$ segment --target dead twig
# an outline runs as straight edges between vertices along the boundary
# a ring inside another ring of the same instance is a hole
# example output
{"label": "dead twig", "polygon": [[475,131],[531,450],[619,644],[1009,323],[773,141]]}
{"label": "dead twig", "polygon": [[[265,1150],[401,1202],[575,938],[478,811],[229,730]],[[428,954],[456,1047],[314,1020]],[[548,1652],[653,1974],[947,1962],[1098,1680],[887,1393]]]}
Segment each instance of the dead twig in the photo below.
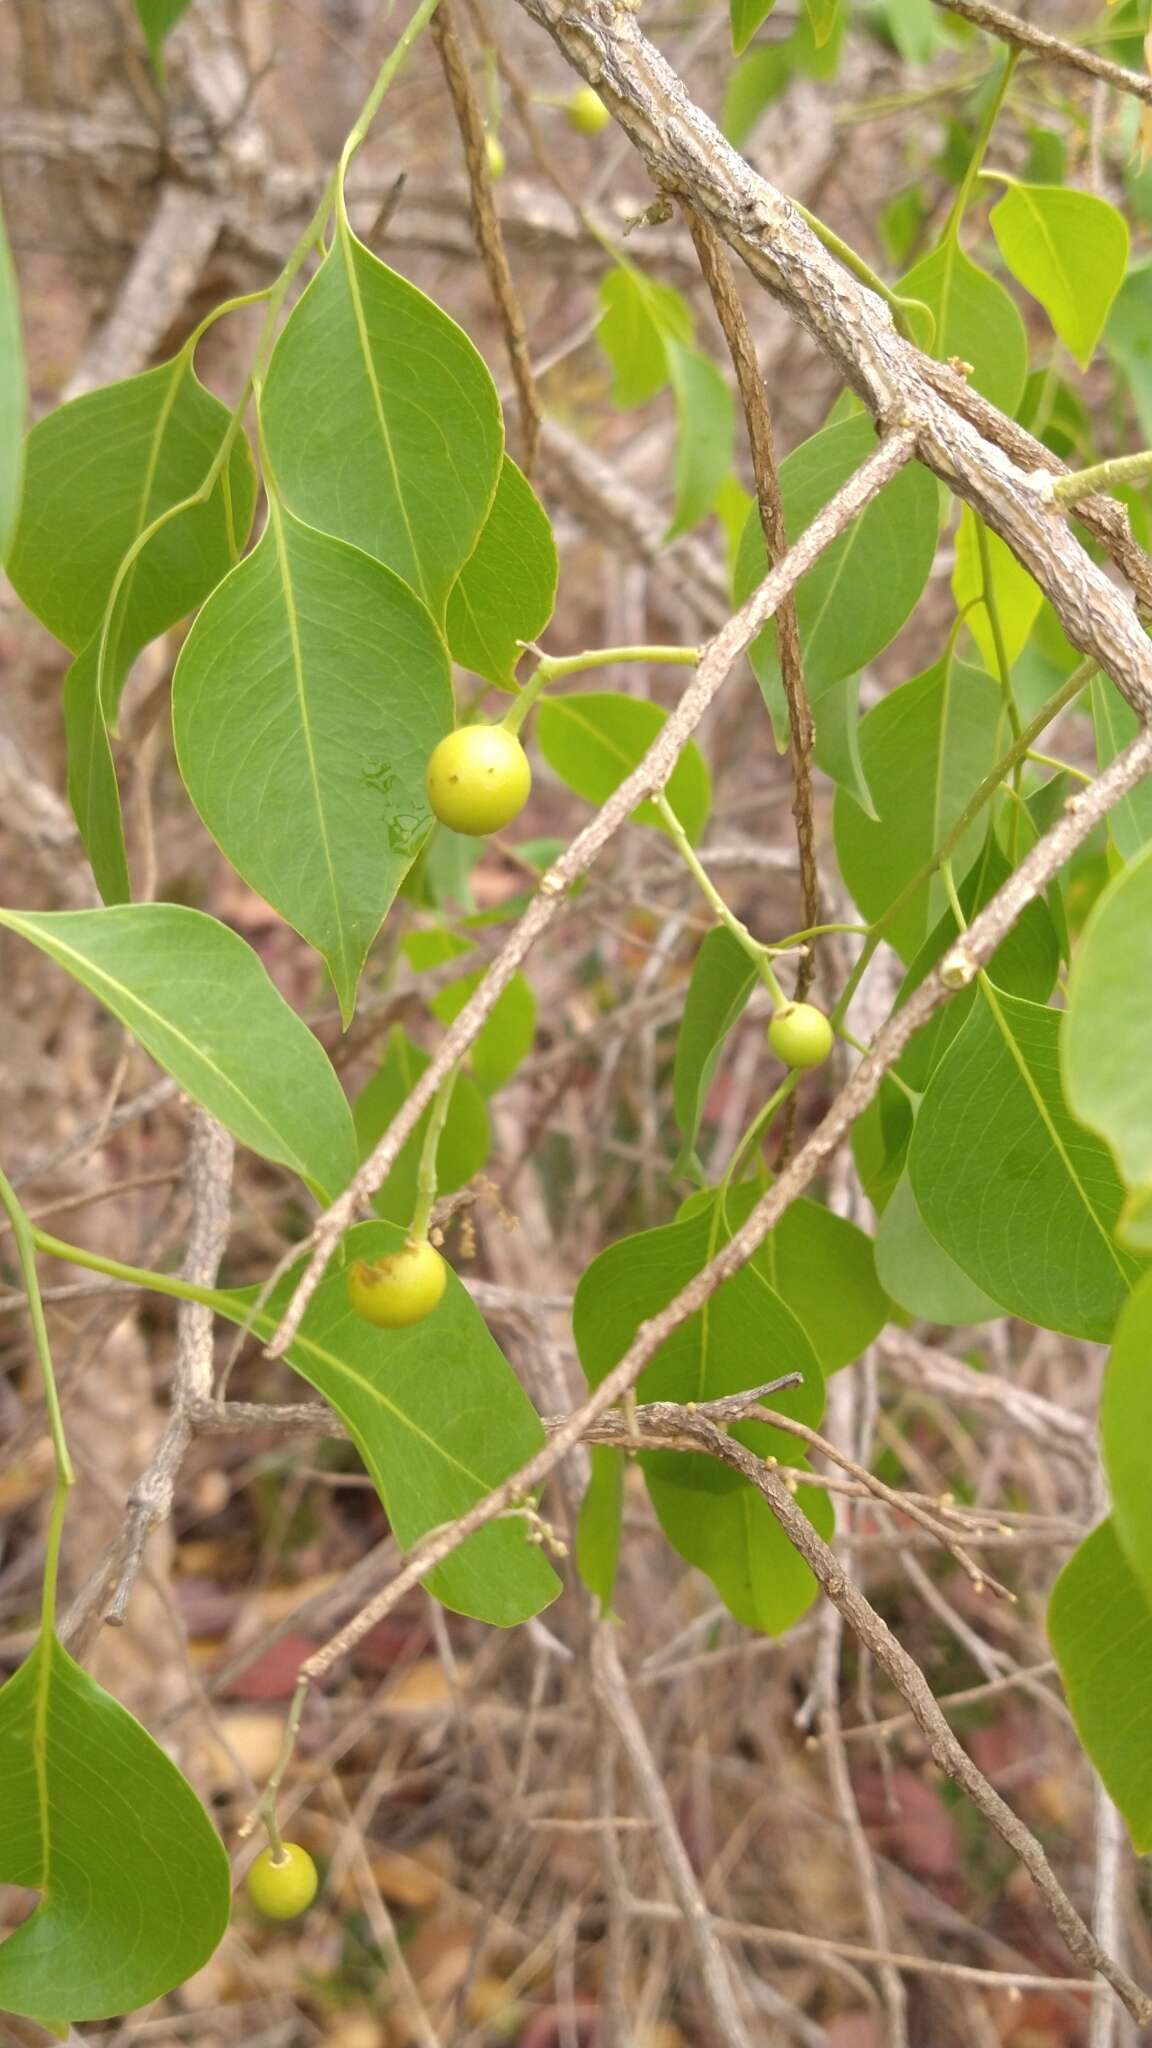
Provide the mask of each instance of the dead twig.
{"label": "dead twig", "polygon": [[541,424],[541,411],[522,310],[513,282],[494,201],[493,184],[487,154],[485,128],[458,37],[450,0],[441,0],[430,26],[460,130],[469,182],[473,225],[492,294],[498,312],[518,398],[520,429],[520,465],[530,481],[534,475]]}

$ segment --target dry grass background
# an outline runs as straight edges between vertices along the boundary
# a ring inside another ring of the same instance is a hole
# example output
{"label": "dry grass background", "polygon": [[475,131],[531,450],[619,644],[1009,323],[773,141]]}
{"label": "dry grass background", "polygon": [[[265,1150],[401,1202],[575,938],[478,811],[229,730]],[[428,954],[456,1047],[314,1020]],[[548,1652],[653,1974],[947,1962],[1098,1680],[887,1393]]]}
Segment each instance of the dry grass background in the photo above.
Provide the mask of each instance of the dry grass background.
{"label": "dry grass background", "polygon": [[[257,1924],[243,1907],[214,1961],[160,2010],[77,2034],[98,2047],[489,2048],[594,2048],[614,1981],[623,1993],[632,2048],[711,2048],[720,2041],[671,1888],[651,1801],[630,1775],[589,1677],[587,1604],[572,1573],[563,1599],[538,1623],[508,1636],[447,1615],[418,1595],[363,1643],[311,1702],[286,1797],[295,1832],[327,1868],[319,1906],[286,1932]],[[738,1973],[752,2040],[849,2048],[1065,2048],[1137,2041],[1129,2023],[1092,2021],[1086,1991],[1033,1984],[1069,1967],[1030,1884],[942,1781],[894,1696],[819,1607],[781,1644],[742,1632],[664,1546],[642,1488],[629,1487],[617,1643],[635,1708],[692,1871]],[[24,296],[36,411],[92,368],[123,375],[166,353],[220,297],[264,281],[289,239],[401,17],[365,0],[199,0],[173,47],[171,108],[157,100],[127,0],[10,0],[0,11],[0,175]],[[971,1503],[978,1551],[1019,1596],[1015,1606],[979,1596],[952,1561],[887,1509],[841,1494],[841,1542],[860,1580],[942,1695],[973,1693],[954,1720],[981,1767],[1038,1834],[1085,1911],[1105,1830],[1047,1660],[1042,1607],[1055,1570],[1096,1509],[1089,1436],[1101,1360],[1090,1348],[1002,1323],[972,1333],[919,1332],[940,1370],[895,1336],[836,1385],[829,1432],[898,1485]],[[668,846],[631,828],[529,969],[542,1019],[532,1057],[496,1102],[492,1173],[450,1245],[466,1275],[496,1286],[494,1327],[543,1411],[571,1406],[580,1384],[563,1303],[590,1257],[613,1237],[673,1213],[670,1056],[701,912]],[[248,1437],[198,1439],[121,1629],[97,1638],[91,1668],[166,1741],[211,1805],[228,1843],[274,1760],[297,1666],[395,1562],[385,1522],[346,1445]],[[670,491],[670,413],[615,414],[592,330],[602,258],[541,172],[508,104],[499,206],[554,438],[541,477],[562,550],[561,599],[548,648],[701,638],[723,610],[719,533],[652,556]],[[5,1165],[49,1227],[139,1264],[178,1262],[185,1244],[187,1111],[113,1022],[45,962],[5,936],[0,1117]],[[427,1014],[394,958],[399,919],[380,945],[366,1013],[342,1040],[310,953],[227,869],[181,793],[163,716],[177,635],[145,656],[129,687],[121,753],[134,864],[156,898],[197,903],[237,927],[320,1031],[352,1091],[366,1080],[388,1021],[433,1042]],[[880,206],[910,176],[926,177],[979,56],[945,57],[935,78],[910,81],[881,41],[855,33],[835,88],[800,82],[760,125],[750,156],[871,256]],[[66,1589],[73,1594],[122,1523],[125,1497],[162,1427],[173,1348],[172,1307],[64,1270],[44,1273],[79,1483],[66,1537]],[[394,90],[358,175],[357,221],[369,228],[399,172],[406,181],[377,248],[464,322],[505,387],[506,364],[470,236],[459,142],[428,45]],[[62,801],[61,654],[6,594],[0,612],[3,901],[56,908],[88,901],[86,872]],[[240,58],[252,88],[230,130],[227,217],[200,275],[138,357],[108,369],[105,335],[165,178],[165,129],[214,149],[204,99]],[[709,857],[739,912],[765,933],[799,923],[787,780],[747,672],[725,695],[703,734],[717,784]],[[51,1461],[8,1243],[0,1251],[0,1668],[13,1669],[33,1637]],[[747,293],[782,451],[815,429],[836,393],[828,366],[783,315]],[[286,1177],[245,1155],[238,1163],[227,1282],[261,1279],[304,1222]],[[616,229],[651,197],[623,139],[577,140],[542,106],[540,130],[587,203]],[[724,6],[650,3],[645,23],[706,107],[718,108],[730,62]],[[763,1024],[753,1008],[733,1039],[710,1109],[724,1157],[764,1092]],[[554,53],[505,0],[488,0],[506,58],[536,95],[569,88]],[[630,252],[691,295],[705,334],[718,341],[685,230],[638,232]],[[913,673],[947,599],[943,556],[921,617],[866,681],[873,691]],[[232,396],[252,333],[241,318],[213,330],[200,355],[206,382]],[[1122,1861],[1111,1890],[1136,1976],[1152,1974],[1135,1873]],[[951,1356],[1059,1404],[1068,1421],[948,1379]],[[250,1351],[236,1364],[233,1394],[290,1400],[292,1376]],[[568,835],[581,808],[541,775],[525,830]],[[477,899],[493,904],[521,886],[516,865],[496,845],[476,872]],[[666,696],[677,684],[625,668],[601,686]],[[584,476],[564,437],[594,448],[603,466]],[[876,1951],[922,1959],[895,1982]],[[829,1192],[844,1210],[858,1201],[846,1167]],[[895,111],[886,104],[913,85],[941,90]],[[563,1524],[579,1474],[551,1504]],[[817,1081],[805,1088],[805,1120],[822,1109]]]}

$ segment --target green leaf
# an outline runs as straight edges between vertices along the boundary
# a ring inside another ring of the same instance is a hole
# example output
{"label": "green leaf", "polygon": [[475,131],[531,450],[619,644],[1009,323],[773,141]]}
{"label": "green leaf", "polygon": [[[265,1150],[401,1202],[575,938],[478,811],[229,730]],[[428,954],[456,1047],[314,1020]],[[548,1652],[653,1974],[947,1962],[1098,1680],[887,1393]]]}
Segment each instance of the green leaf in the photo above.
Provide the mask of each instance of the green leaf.
{"label": "green leaf", "polygon": [[[1023,652],[1044,601],[1038,585],[998,535],[985,528],[991,576],[991,592],[1010,670]],[[976,514],[965,504],[957,531],[952,590],[958,611],[971,604],[964,622],[976,643],[985,666],[993,675],[999,672],[996,642],[986,602]]]}
{"label": "green leaf", "polygon": [[[343,1418],[378,1491],[398,1544],[406,1551],[432,1529],[457,1519],[535,1453],[545,1440],[540,1420],[462,1283],[449,1271],[445,1296],[429,1318],[404,1330],[382,1331],[365,1322],[349,1304],[342,1270],[321,1282],[286,1358],[296,1372],[325,1397]],[[506,1515],[481,1528],[422,1582],[447,1607],[497,1626],[513,1626],[540,1611],[561,1590],[556,1575],[520,1518]],[[387,1223],[371,1223],[352,1230],[344,1242],[348,1256],[373,1259],[398,1248],[403,1232]],[[253,1322],[260,1334],[274,1329],[300,1274],[289,1275]],[[222,1309],[242,1324],[252,1313],[253,1290],[244,1290]]]}
{"label": "green leaf", "polygon": [[577,1529],[576,1562],[582,1581],[598,1600],[605,1613],[611,1609],[618,1566],[623,1517],[625,1464],[624,1455],[612,1446],[593,1446],[590,1451],[590,1478],[581,1504]]}
{"label": "green leaf", "polygon": [[686,302],[675,289],[652,279],[629,265],[618,265],[602,279],[599,295],[602,311],[597,327],[597,339],[608,357],[614,372],[613,399],[617,405],[626,410],[647,402],[669,382],[668,343],[691,347],[694,329],[693,316]]}
{"label": "green leaf", "polygon": [[922,65],[930,62],[937,53],[944,38],[940,21],[930,0],[884,0],[884,15],[895,46],[904,62],[909,65]]}
{"label": "green leaf", "polygon": [[875,1252],[877,1273],[889,1296],[909,1313],[928,1322],[945,1326],[965,1326],[1001,1316],[1001,1307],[972,1282],[938,1244],[925,1225],[906,1171],[896,1183],[878,1224]]}
{"label": "green leaf", "polygon": [[1058,1015],[1054,1011],[993,989],[988,983],[932,1079],[917,1118],[909,1155],[911,1183],[926,1227],[963,1272],[1007,1312],[1070,1335],[1106,1340],[1140,1268],[1112,1242],[1123,1193],[1105,1146],[1075,1121],[1060,1089]]}
{"label": "green leaf", "polygon": [[1142,1588],[1145,1599],[1152,1603],[1152,1336],[1152,1275],[1147,1275],[1133,1293],[1119,1320],[1104,1381],[1100,1418],[1102,1452],[1113,1504],[1113,1523],[1128,1564]]}
{"label": "green leaf", "polygon": [[[1147,1073],[1149,1005],[1152,1001],[1152,846],[1148,848],[1106,888],[1089,917],[1071,971],[1061,1045],[1063,1072],[1069,1101],[1078,1118],[1108,1141],[1128,1188],[1139,1193],[1152,1188],[1152,1102]],[[1141,1248],[1149,1248],[1142,1229]]]}
{"label": "green leaf", "polygon": [[[536,1030],[537,1010],[535,995],[526,978],[518,972],[499,996],[473,1044],[469,1056],[476,1083],[484,1095],[492,1095],[504,1087],[531,1050]],[[431,999],[428,1007],[446,1028],[454,1020],[485,976],[481,969],[457,980]]]}
{"label": "green leaf", "polygon": [[68,764],[68,796],[99,892],[105,904],[127,903],[131,894],[118,781],[99,689],[99,638],[98,634],[74,661],[64,680],[63,705]]}
{"label": "green leaf", "polygon": [[[938,519],[936,482],[926,470],[913,462],[888,484],[799,584],[796,597],[807,684],[814,701],[833,683],[865,666],[896,636],[923,594],[935,553]],[[870,420],[860,415],[820,430],[780,464],[780,483],[788,535],[795,539],[875,449],[876,437]],[[741,604],[766,574],[766,553],[756,508],[749,514],[735,579],[735,599]],[[750,654],[763,689],[778,677],[775,626],[771,621],[754,643]]]}
{"label": "green leaf", "polygon": [[678,421],[675,510],[664,541],[669,542],[693,528],[712,511],[732,464],[734,425],[732,396],[722,374],[705,355],[676,343],[667,344],[668,367],[676,401]]}
{"label": "green leaf", "polygon": [[[759,1494],[733,1472],[694,1454],[651,1453],[640,1459],[663,1531],[680,1555],[706,1572],[738,1621],[774,1634],[788,1629],[814,1598],[814,1582]],[[773,1398],[780,1411],[812,1423],[823,1413],[823,1378],[814,1352],[800,1324],[758,1271],[746,1266],[721,1285],[709,1302],[662,1345],[637,1383],[640,1400],[709,1400],[796,1368],[804,1374],[803,1387]],[[590,1264],[576,1289],[572,1327],[588,1382],[595,1387],[624,1353],[641,1322],[659,1311],[706,1263],[721,1240],[720,1221],[714,1205],[685,1221],[617,1241]],[[798,1441],[763,1424],[746,1424],[733,1430],[739,1440],[787,1465],[800,1464]],[[831,1519],[826,1497],[805,1485],[800,1498],[819,1528],[828,1529]]]}
{"label": "green leaf", "polygon": [[432,823],[423,780],[428,756],[454,722],[450,672],[443,644],[425,608],[396,574],[355,548],[304,525],[273,503],[269,523],[257,547],[211,596],[183,647],[173,683],[173,724],[180,771],[204,823],[243,877],[324,955],[347,1022],[364,958]]}
{"label": "green leaf", "polygon": [[840,13],[841,0],[806,0],[807,12],[814,39],[818,48],[827,44],[836,29]]}
{"label": "green leaf", "polygon": [[726,929],[720,926],[706,935],[697,954],[685,1000],[675,1051],[673,1089],[675,1113],[683,1144],[676,1171],[685,1172],[694,1149],[707,1096],[725,1040],[744,1009],[757,979],[756,970],[749,956]]}
{"label": "green leaf", "polygon": [[[763,1241],[752,1262],[801,1323],[826,1375],[858,1360],[888,1320],[889,1303],[877,1276],[873,1242],[862,1230],[813,1200],[801,1198],[793,1202]],[[762,1191],[757,1184],[751,1183],[730,1191],[724,1210],[728,1228],[740,1225]]]}
{"label": "green leaf", "polygon": [[[602,805],[645,755],[666,722],[667,712],[649,701],[614,693],[576,693],[541,699],[536,712],[536,737],[541,754],[567,787],[593,803]],[[711,789],[707,766],[696,744],[688,742],[664,791],[691,841],[697,842],[703,831],[710,811]],[[645,800],[634,814],[635,822],[666,829],[653,802]]]}
{"label": "green leaf", "polygon": [[176,1767],[134,1718],[75,1664],[54,1637],[45,1637],[0,1692],[0,1880],[40,1891],[38,1909],[0,1943],[0,2007],[48,2024],[112,2018],[149,2003],[179,1985],[207,1961],[227,1928],[231,1889],[227,1857],[205,1810]]}
{"label": "green leaf", "polygon": [[535,493],[511,458],[504,456],[495,498],[476,546],[449,594],[446,615],[447,640],[454,660],[503,689],[516,689],[514,670],[523,650],[520,643],[534,641],[552,619],[558,574],[557,556],[551,525]]}
{"label": "green leaf", "polygon": [[23,445],[26,384],[18,287],[5,230],[3,213],[0,209],[0,564],[5,560],[19,512],[23,471]]}
{"label": "green leaf", "polygon": [[734,54],[741,55],[757,30],[773,10],[776,0],[729,0],[732,46]]}
{"label": "green leaf", "polygon": [[[989,960],[987,972],[995,986],[1039,1004],[1047,1002],[1057,978],[1063,956],[1060,938],[1048,902],[1036,900],[1027,905]],[[952,1043],[979,994],[974,986],[957,994],[917,1031],[898,1063],[902,1079],[917,1092],[923,1092],[947,1047]],[[959,883],[957,892],[965,920],[970,922],[1009,877],[1012,869],[993,828],[988,830],[978,857]],[[959,936],[959,928],[950,904],[912,961],[899,995],[898,1007],[903,1005]],[[1014,805],[1006,813],[1013,823],[1021,816]]]}
{"label": "green leaf", "polygon": [[136,11],[143,28],[157,76],[162,82],[164,75],[163,47],[168,34],[190,4],[190,0],[135,0]]}
{"label": "green leaf", "polygon": [[1152,260],[1133,267],[1125,279],[1112,306],[1104,333],[1105,347],[1126,381],[1136,413],[1143,442],[1152,442]]}
{"label": "green leaf", "polygon": [[[389,1031],[381,1064],[358,1097],[352,1110],[361,1160],[369,1155],[431,1061],[399,1025]],[[483,1167],[491,1147],[491,1132],[487,1109],[475,1082],[468,1075],[457,1074],[437,1150],[438,1193],[447,1195],[464,1185]],[[426,1109],[390,1172],[372,1199],[378,1214],[406,1228],[414,1212],[417,1196],[417,1177],[422,1146],[432,1111]]]}
{"label": "green leaf", "polygon": [[85,911],[32,914],[0,909],[0,923],[40,948],[98,997],[184,1090],[253,1150],[294,1170],[327,1197],[341,1189],[355,1172],[356,1156],[351,1112],[324,1049],[271,983],[258,957],[235,932],[197,910],[172,905],[141,904]]}
{"label": "green leaf", "polygon": [[869,819],[876,821],[878,816],[860,753],[859,676],[843,677],[822,694],[817,721],[814,757],[816,763],[844,794],[854,800]]}
{"label": "green leaf", "polygon": [[1080,1739],[1124,1819],[1137,1853],[1152,1851],[1152,1610],[1129,1566],[1111,1521],[1105,1521],[1080,1544],[1058,1577],[1048,1606],[1048,1632]]}
{"label": "green leaf", "polygon": [[[1098,766],[1101,770],[1136,737],[1140,727],[1136,715],[1107,678],[1098,674],[1089,686]],[[1107,822],[1109,834],[1117,851],[1125,862],[1136,859],[1152,839],[1152,781],[1145,778],[1109,809]]]}
{"label": "green leaf", "polygon": [[899,287],[901,295],[927,303],[937,323],[930,352],[943,361],[956,357],[972,365],[971,386],[1012,417],[1024,391],[1028,366],[1028,340],[1019,312],[1006,290],[967,256],[955,235],[947,234],[941,244],[907,273]]}
{"label": "green leaf", "polygon": [[726,87],[721,118],[722,131],[735,147],[743,148],[768,106],[782,94],[796,68],[790,39],[786,43],[766,42],[759,45],[739,63],[732,67]]}
{"label": "green leaf", "polygon": [[[208,475],[229,427],[229,412],[199,384],[187,352],[167,364],[63,404],[32,428],[27,441],[27,463],[21,516],[8,569],[13,584],[25,604],[75,654],[84,649],[101,626],[118,570],[133,544],[154,519],[195,492]],[[168,521],[143,548],[122,585],[110,650],[112,674],[104,691],[110,716],[119,682],[137,651],[192,610],[235,563],[249,531],[255,500],[255,474],[246,440],[238,435],[224,473],[207,500]]]}
{"label": "green leaf", "polygon": [[[869,818],[853,798],[837,790],[833,812],[837,855],[845,884],[869,923],[886,914],[935,852],[996,760],[1002,696],[991,677],[950,655],[885,697],[860,721],[859,746],[863,775],[875,806],[876,819]],[[885,936],[905,961],[912,959],[947,906],[946,888],[938,874],[919,887],[885,929]],[[977,855],[987,827],[980,817],[965,832],[952,857],[961,873]]]}
{"label": "green leaf", "polygon": [[502,465],[503,428],[497,394],[486,366],[466,334],[434,302],[379,261],[343,228],[283,329],[269,368],[261,414],[272,470],[286,502],[299,518],[360,547],[403,577],[439,621],[456,578],[475,549],[493,503]]}
{"label": "green leaf", "polygon": [[891,1077],[885,1076],[877,1095],[854,1124],[851,1137],[852,1150],[863,1190],[878,1212],[883,1213],[904,1170],[914,1121],[912,1107],[907,1096]]}
{"label": "green leaf", "polygon": [[1083,369],[1089,364],[1125,275],[1129,250],[1129,232],[1122,215],[1106,201],[1091,194],[1059,186],[1013,183],[991,211],[990,222],[1004,261],[1019,283],[1042,304],[1056,332]]}

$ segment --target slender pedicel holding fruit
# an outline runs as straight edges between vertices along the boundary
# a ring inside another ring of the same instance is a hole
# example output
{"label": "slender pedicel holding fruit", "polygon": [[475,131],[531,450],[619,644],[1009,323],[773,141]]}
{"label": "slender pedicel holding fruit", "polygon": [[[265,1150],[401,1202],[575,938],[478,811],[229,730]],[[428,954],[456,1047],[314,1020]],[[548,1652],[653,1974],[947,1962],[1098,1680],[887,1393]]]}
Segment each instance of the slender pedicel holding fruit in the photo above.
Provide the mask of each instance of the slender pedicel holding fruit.
{"label": "slender pedicel holding fruit", "polygon": [[531,790],[531,768],[519,739],[500,725],[477,725],[460,727],[437,745],[428,763],[426,786],[431,807],[438,820],[459,833],[480,837],[505,827],[520,814]]}
{"label": "slender pedicel holding fruit", "polygon": [[769,1041],[776,1054],[787,1066],[803,1069],[817,1067],[828,1058],[834,1043],[833,1027],[825,1014],[815,1006],[804,1002],[787,1002],[777,1009],[768,1028]]}
{"label": "slender pedicel holding fruit", "polygon": [[506,169],[506,153],[502,143],[496,134],[490,132],[486,135],[485,142],[488,172],[493,181],[501,179]]}
{"label": "slender pedicel holding fruit", "polygon": [[611,120],[610,112],[600,97],[589,85],[575,90],[565,104],[565,112],[570,125],[579,133],[591,136],[601,133]]}
{"label": "slender pedicel holding fruit", "polygon": [[270,1847],[261,1853],[249,1869],[246,1880],[246,1890],[251,1903],[265,1916],[276,1919],[291,1919],[304,1912],[314,1899],[318,1888],[318,1876],[314,1862],[307,1852],[297,1844],[285,1842],[280,1850]]}
{"label": "slender pedicel holding fruit", "polygon": [[352,1306],[362,1318],[380,1328],[401,1329],[425,1320],[437,1306],[446,1288],[447,1266],[440,1253],[426,1240],[410,1240],[398,1251],[374,1261],[354,1260],[347,1269],[347,1293]]}

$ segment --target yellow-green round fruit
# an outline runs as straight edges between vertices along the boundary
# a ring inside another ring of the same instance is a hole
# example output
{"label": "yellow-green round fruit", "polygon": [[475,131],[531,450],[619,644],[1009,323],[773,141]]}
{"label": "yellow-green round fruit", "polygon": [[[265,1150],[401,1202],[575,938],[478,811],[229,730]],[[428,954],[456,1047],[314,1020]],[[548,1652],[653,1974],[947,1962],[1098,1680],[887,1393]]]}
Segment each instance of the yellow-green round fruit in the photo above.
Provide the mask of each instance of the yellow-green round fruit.
{"label": "yellow-green round fruit", "polygon": [[307,1852],[297,1844],[285,1842],[280,1858],[271,1846],[262,1852],[249,1869],[246,1880],[246,1890],[251,1903],[265,1916],[276,1919],[291,1919],[304,1912],[314,1899],[318,1888],[318,1876],[314,1862]]}
{"label": "yellow-green round fruit", "polygon": [[486,152],[488,172],[492,180],[499,180],[504,174],[507,162],[505,149],[498,136],[490,132],[486,136]]}
{"label": "yellow-green round fruit", "polygon": [[601,133],[611,120],[611,114],[598,94],[589,85],[575,90],[565,104],[565,113],[570,124],[577,132],[590,136]]}
{"label": "yellow-green round fruit", "polygon": [[437,745],[428,764],[426,783],[431,808],[439,821],[457,832],[480,837],[504,827],[517,817],[527,800],[531,786],[531,767],[518,738],[500,725],[472,725],[457,729]]}
{"label": "yellow-green round fruit", "polygon": [[399,1329],[421,1322],[436,1308],[445,1290],[448,1269],[442,1256],[427,1240],[407,1243],[397,1252],[375,1261],[354,1260],[347,1269],[347,1293],[352,1306],[362,1318],[380,1328]]}
{"label": "yellow-green round fruit", "polygon": [[834,1032],[827,1016],[815,1006],[807,1003],[790,1002],[783,1005],[775,1012],[768,1029],[769,1042],[777,1055],[788,1067],[804,1069],[816,1067],[826,1060],[833,1047]]}

